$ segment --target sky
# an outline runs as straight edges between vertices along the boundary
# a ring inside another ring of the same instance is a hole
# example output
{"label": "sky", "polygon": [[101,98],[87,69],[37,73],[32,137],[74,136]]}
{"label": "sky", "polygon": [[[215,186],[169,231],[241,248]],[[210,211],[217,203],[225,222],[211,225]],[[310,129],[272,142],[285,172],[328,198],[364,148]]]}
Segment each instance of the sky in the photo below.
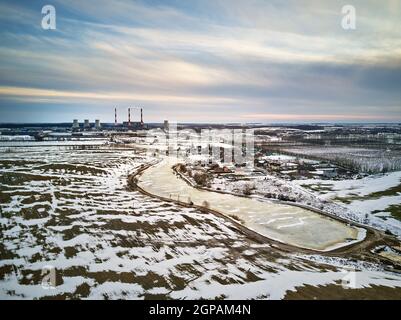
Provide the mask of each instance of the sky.
{"label": "sky", "polygon": [[[132,120],[139,120],[139,108],[144,108],[144,122],[161,122],[165,119],[181,122],[237,122],[241,123],[312,122],[401,122],[401,0],[320,1],[314,0],[266,1],[258,0],[154,0],[130,1],[126,0],[14,1],[2,0],[0,6],[0,122],[70,122],[74,119],[108,122],[114,122],[114,107],[118,108],[119,121],[127,120],[127,107],[132,107]],[[42,6],[51,4],[56,8],[56,30],[42,29]],[[342,27],[343,5],[354,5],[356,12],[356,28],[347,30]]]}

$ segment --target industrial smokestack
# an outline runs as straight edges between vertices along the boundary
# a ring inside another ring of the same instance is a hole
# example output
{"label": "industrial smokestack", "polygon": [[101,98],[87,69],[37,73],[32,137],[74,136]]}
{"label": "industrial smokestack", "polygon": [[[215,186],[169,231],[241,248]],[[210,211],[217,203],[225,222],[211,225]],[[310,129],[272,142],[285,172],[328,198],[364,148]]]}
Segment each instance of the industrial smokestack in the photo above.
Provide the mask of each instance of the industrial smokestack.
{"label": "industrial smokestack", "polygon": [[141,125],[143,125],[143,111],[141,107]]}
{"label": "industrial smokestack", "polygon": [[128,108],[128,126],[131,126],[131,117],[130,108]]}
{"label": "industrial smokestack", "polygon": [[115,125],[117,125],[117,108],[115,108]]}

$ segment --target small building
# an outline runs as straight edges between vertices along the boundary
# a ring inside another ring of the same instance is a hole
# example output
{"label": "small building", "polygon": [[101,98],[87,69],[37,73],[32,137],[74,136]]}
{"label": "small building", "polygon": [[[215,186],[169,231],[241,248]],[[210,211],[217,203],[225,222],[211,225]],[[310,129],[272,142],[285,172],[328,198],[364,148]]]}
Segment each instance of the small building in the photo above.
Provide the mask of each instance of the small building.
{"label": "small building", "polygon": [[72,129],[74,130],[78,130],[80,126],[79,127],[79,123],[77,119],[74,119],[73,122]]}

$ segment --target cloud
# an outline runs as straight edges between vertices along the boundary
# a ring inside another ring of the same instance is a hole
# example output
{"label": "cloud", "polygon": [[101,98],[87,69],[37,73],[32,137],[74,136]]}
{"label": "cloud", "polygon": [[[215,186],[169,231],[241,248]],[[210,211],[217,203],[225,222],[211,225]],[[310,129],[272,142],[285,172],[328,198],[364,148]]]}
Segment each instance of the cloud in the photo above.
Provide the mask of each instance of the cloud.
{"label": "cloud", "polygon": [[139,101],[145,103],[155,117],[168,106],[172,117],[185,115],[189,121],[200,117],[214,119],[224,114],[220,110],[231,110],[230,117],[238,120],[272,114],[279,110],[284,116],[314,114],[334,121],[336,116],[374,120],[378,115],[375,108],[382,108],[379,115],[401,119],[401,114],[393,109],[401,103],[401,39],[399,2],[389,1],[379,4],[373,1],[356,1],[357,13],[357,30],[348,33],[340,27],[342,2],[336,0],[325,5],[318,1],[226,1],[195,1],[179,3],[172,1],[115,1],[112,5],[107,1],[55,1],[58,31],[52,33],[39,29],[40,6],[36,3],[17,6],[12,2],[1,3],[1,9],[8,13],[0,18],[2,42],[0,46],[0,108],[6,110],[12,101],[24,105],[27,111],[38,103],[58,105],[60,110],[79,103],[84,105],[129,104]]}
{"label": "cloud", "polygon": [[194,96],[152,95],[130,93],[103,92],[103,93],[72,91],[47,90],[32,88],[10,87],[0,86],[0,96],[11,98],[16,98],[22,101],[67,101],[65,100],[75,101],[79,103],[85,102],[85,100],[98,101],[103,101],[105,100],[114,102],[125,101],[139,101],[143,102],[150,101],[162,103],[173,103],[182,104],[189,103],[193,104],[206,103],[216,104],[223,103],[231,103],[235,101],[233,99],[209,96]]}
{"label": "cloud", "polygon": [[252,121],[269,122],[299,121],[315,122],[316,121],[335,121],[339,122],[344,121],[383,121],[391,121],[393,120],[391,116],[375,115],[348,114],[347,115],[329,114],[274,114],[268,113],[270,114],[248,114],[241,116],[245,119],[251,119]]}

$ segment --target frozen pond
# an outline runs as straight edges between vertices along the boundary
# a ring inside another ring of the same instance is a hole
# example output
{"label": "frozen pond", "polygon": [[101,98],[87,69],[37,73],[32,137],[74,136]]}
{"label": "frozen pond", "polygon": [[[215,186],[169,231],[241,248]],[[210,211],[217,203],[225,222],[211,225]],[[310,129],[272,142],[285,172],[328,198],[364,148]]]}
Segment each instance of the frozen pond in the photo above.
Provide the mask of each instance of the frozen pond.
{"label": "frozen pond", "polygon": [[365,231],[345,224],[341,222],[302,208],[254,199],[196,189],[175,175],[171,167],[174,163],[164,160],[158,164],[144,171],[139,180],[138,185],[147,192],[166,198],[178,199],[184,202],[192,202],[197,205],[203,205],[206,200],[211,209],[218,211],[228,216],[234,215],[240,218],[245,226],[269,238],[285,243],[304,248],[322,251],[328,251],[361,240],[364,235]]}

